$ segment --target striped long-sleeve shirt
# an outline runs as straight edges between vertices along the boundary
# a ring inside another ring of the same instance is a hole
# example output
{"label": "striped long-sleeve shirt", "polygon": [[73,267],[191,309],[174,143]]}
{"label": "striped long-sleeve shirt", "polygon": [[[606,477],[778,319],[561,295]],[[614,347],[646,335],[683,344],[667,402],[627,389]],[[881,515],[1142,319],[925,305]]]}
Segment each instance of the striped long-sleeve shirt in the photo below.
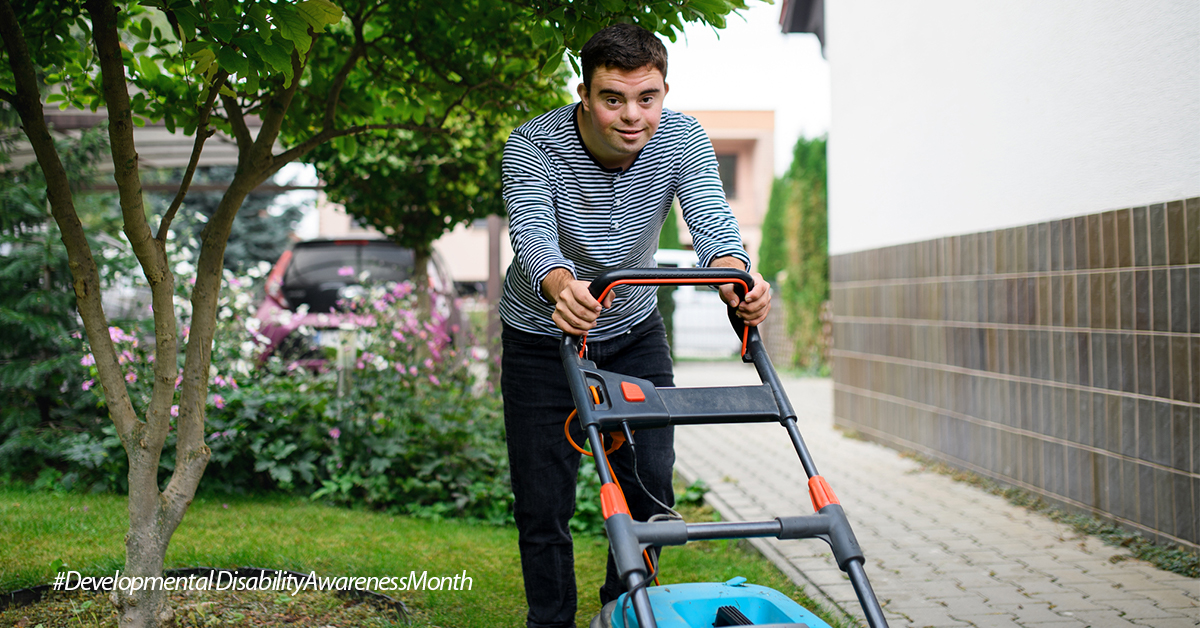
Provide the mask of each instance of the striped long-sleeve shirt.
{"label": "striped long-sleeve shirt", "polygon": [[[561,335],[552,318],[554,306],[542,296],[541,283],[554,268],[566,268],[579,280],[590,281],[606,270],[655,267],[653,259],[660,231],[674,198],[678,198],[701,265],[708,266],[716,257],[735,256],[749,266],[736,221],[726,201],[711,143],[699,123],[692,117],[664,108],[658,129],[627,170],[603,168],[584,147],[572,104],[536,117],[515,130],[507,140],[502,165],[503,195],[509,215],[510,235],[515,257],[506,275],[499,311],[504,322],[517,329],[536,334]],[[613,307],[603,311],[588,338],[602,340],[620,335],[650,315],[656,307],[656,289],[651,286],[616,286]]]}

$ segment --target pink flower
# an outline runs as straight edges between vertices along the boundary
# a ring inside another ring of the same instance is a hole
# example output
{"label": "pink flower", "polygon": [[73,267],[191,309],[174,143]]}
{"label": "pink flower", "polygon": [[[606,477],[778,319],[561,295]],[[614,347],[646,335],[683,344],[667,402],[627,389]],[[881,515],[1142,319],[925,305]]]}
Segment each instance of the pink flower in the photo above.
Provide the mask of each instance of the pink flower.
{"label": "pink flower", "polygon": [[84,381],[81,386],[83,391],[88,391],[93,387],[95,383],[93,379],[89,379]]}
{"label": "pink flower", "polygon": [[131,384],[137,382],[137,374],[133,371],[129,371],[125,376],[125,381]]}
{"label": "pink flower", "polygon": [[80,332],[76,331],[70,333],[70,336],[75,339],[80,339],[82,338],[82,334]]}
{"label": "pink flower", "polygon": [[223,397],[219,394],[214,394],[213,399],[214,404],[216,408],[221,409],[225,408],[225,401]]}
{"label": "pink flower", "polygon": [[172,405],[170,409],[170,415],[173,417],[178,417],[179,415],[179,406],[177,405]]}
{"label": "pink flower", "polygon": [[432,359],[428,358],[427,357],[423,363],[423,364],[425,368],[432,368],[434,364]]}
{"label": "pink flower", "polygon": [[86,366],[91,366],[96,364],[95,359],[93,353],[87,353],[81,360],[81,365]]}
{"label": "pink flower", "polygon": [[329,436],[335,440],[338,440],[341,434],[340,429],[335,427],[329,430]]}
{"label": "pink flower", "polygon": [[400,331],[393,330],[392,335],[396,340],[401,342],[405,342],[405,337]]}
{"label": "pink flower", "polygon": [[440,385],[440,380],[434,375],[430,375],[429,377],[429,381],[436,386]]}
{"label": "pink flower", "polygon": [[175,389],[179,388],[183,380],[183,379],[182,375],[178,375],[175,384]]}
{"label": "pink flower", "polygon": [[341,267],[337,270],[337,274],[344,277],[347,276],[352,276],[354,273],[354,268],[350,266]]}

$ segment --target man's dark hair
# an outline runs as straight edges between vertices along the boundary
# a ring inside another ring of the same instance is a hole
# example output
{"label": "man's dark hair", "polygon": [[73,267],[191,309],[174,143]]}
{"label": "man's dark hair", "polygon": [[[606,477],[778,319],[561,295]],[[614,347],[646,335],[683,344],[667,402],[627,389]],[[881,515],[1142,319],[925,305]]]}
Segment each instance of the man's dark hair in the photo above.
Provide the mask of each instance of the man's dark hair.
{"label": "man's dark hair", "polygon": [[596,67],[604,67],[627,71],[637,70],[649,65],[659,70],[665,80],[667,73],[667,51],[661,41],[651,32],[637,25],[620,23],[605,28],[593,35],[584,46],[581,53],[583,81],[585,88],[590,91],[590,82]]}

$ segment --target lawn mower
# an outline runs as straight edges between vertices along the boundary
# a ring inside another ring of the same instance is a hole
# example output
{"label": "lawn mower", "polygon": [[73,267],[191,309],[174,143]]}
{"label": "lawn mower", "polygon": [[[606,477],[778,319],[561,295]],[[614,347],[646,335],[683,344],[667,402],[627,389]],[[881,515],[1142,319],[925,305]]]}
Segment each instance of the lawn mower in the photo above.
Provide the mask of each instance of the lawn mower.
{"label": "lawn mower", "polygon": [[[563,335],[560,351],[580,424],[595,455],[606,531],[614,558],[627,592],[608,604],[592,625],[596,628],[703,628],[746,625],[780,628],[828,628],[827,624],[788,597],[768,588],[748,584],[739,578],[723,583],[695,583],[652,586],[657,569],[652,549],[700,540],[772,537],[783,539],[819,538],[830,545],[839,568],[847,573],[871,628],[888,626],[864,569],[864,557],[841,506],[826,480],[820,475],[798,429],[795,414],[769,358],[757,328],[745,326],[730,307],[728,317],[742,340],[742,362],[754,364],[762,385],[694,388],[656,388],[651,382],[603,370],[585,358],[586,336]],[[686,523],[681,519],[634,521],[605,454],[605,434],[634,447],[633,431],[685,425],[778,422],[787,432],[804,468],[815,515],[782,516],[770,521]],[[590,284],[591,294],[602,303],[610,289],[618,285],[732,285],[740,298],[753,288],[753,279],[745,271],[723,268],[693,269],[630,269],[605,272]]]}

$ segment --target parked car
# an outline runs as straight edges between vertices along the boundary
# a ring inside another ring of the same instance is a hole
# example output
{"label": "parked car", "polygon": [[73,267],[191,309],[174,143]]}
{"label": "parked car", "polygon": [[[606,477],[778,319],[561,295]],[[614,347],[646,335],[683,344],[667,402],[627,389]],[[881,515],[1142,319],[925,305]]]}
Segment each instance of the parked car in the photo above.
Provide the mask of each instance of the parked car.
{"label": "parked car", "polygon": [[[377,283],[403,282],[412,278],[415,258],[413,251],[384,239],[342,238],[301,241],[280,256],[267,279],[264,298],[255,317],[262,323],[258,331],[268,340],[262,359],[274,354],[312,368],[328,362],[345,350],[348,331],[357,324],[349,315],[338,310],[339,300],[355,296],[364,282]],[[428,262],[428,282],[434,296],[433,306],[444,320],[449,336],[456,329],[459,317],[455,303],[454,283],[436,252]],[[301,327],[315,330],[310,334],[299,333]]]}

